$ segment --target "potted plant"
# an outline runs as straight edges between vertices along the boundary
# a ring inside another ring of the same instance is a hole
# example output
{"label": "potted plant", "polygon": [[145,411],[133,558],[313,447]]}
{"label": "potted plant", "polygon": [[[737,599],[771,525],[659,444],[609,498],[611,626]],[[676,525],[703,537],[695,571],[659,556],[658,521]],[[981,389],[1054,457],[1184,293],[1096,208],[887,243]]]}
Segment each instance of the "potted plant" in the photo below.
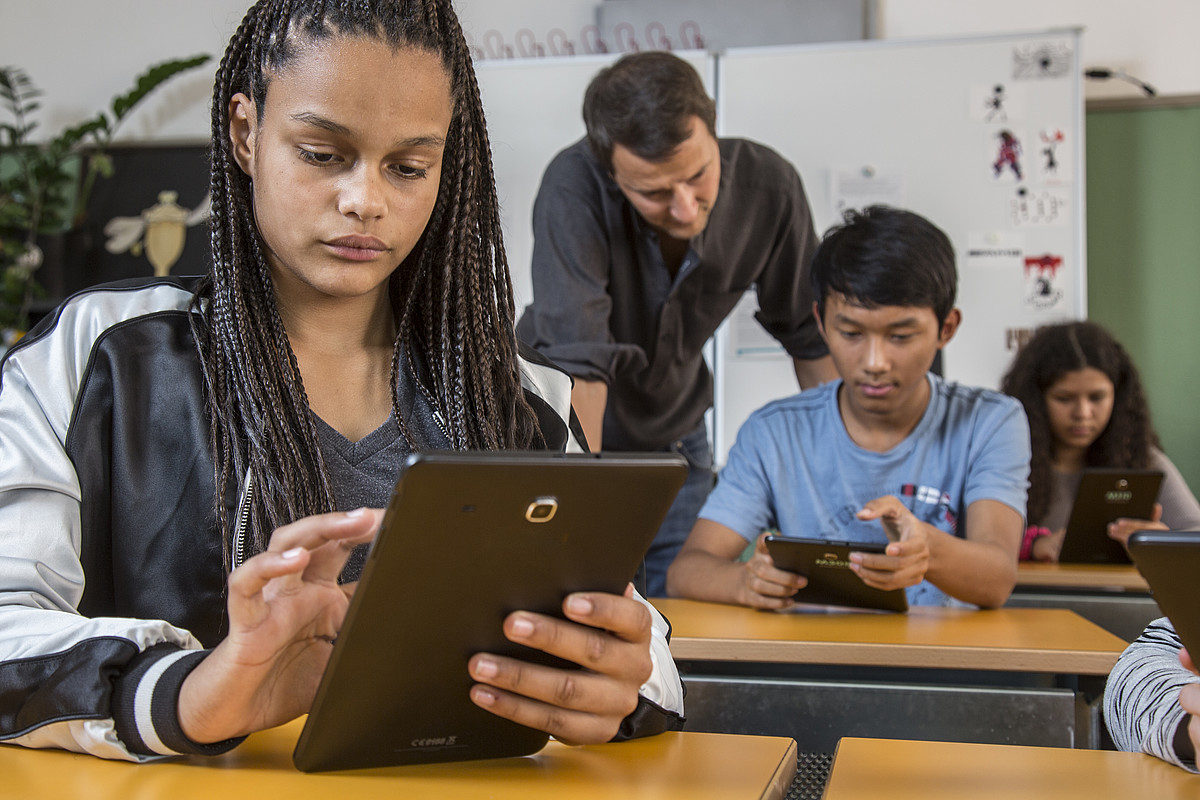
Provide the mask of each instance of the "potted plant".
{"label": "potted plant", "polygon": [[[65,130],[48,141],[36,142],[32,137],[39,124],[30,118],[40,106],[38,99],[42,94],[25,71],[16,67],[0,67],[0,107],[9,119],[0,118],[0,335],[9,339],[27,329],[31,305],[45,293],[35,275],[45,258],[38,237],[65,233],[80,224],[96,177],[112,175],[112,161],[105,151],[119,125],[152,90],[179,73],[199,67],[211,58],[207,55],[198,55],[191,58],[167,61],[154,65],[138,77],[132,89],[114,98],[109,109]],[[11,342],[0,339],[0,352]]]}

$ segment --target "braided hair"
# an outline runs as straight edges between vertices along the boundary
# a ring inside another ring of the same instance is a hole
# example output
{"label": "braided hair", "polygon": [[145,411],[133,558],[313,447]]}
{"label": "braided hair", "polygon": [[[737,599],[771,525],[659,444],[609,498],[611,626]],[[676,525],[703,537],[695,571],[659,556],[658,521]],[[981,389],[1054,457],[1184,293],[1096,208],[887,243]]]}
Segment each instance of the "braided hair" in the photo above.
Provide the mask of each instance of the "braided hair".
{"label": "braided hair", "polygon": [[1031,524],[1040,524],[1050,505],[1055,444],[1046,406],[1045,392],[1067,373],[1094,367],[1106,375],[1114,387],[1113,409],[1108,424],[1084,454],[1086,466],[1140,468],[1149,467],[1151,448],[1161,446],[1151,421],[1148,403],[1136,368],[1129,354],[1111,334],[1098,324],[1084,321],[1041,326],[1019,351],[1001,384],[1001,390],[1021,401],[1030,424],[1032,453],[1027,518]]}
{"label": "braided hair", "polygon": [[450,79],[454,112],[444,148],[444,165],[435,207],[421,238],[390,278],[388,287],[397,329],[391,364],[392,404],[401,435],[417,446],[398,402],[398,371],[403,360],[423,365],[419,379],[430,396],[455,449],[526,449],[543,443],[535,415],[521,389],[514,326],[514,298],[502,241],[497,197],[482,106],[468,48],[449,0],[261,0],[251,7],[230,41],[216,77],[212,107],[211,226],[212,269],[197,288],[192,319],[205,377],[217,495],[214,511],[225,537],[226,561],[232,564],[230,515],[224,498],[248,475],[251,485],[248,542],[255,551],[264,550],[273,529],[305,516],[334,510],[335,502],[299,369],[278,309],[263,240],[255,224],[250,180],[235,161],[229,142],[231,97],[242,91],[254,101],[261,117],[271,78],[308,45],[337,36],[375,38],[395,48],[418,48],[437,55]]}

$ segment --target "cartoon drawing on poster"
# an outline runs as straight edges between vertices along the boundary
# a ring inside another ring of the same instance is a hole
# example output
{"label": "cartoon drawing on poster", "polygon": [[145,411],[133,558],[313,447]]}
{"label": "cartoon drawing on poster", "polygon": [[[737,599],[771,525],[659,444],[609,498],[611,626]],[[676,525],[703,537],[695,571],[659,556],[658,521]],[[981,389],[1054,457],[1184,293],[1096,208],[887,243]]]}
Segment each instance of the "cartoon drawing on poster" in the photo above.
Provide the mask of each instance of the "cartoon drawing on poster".
{"label": "cartoon drawing on poster", "polygon": [[1010,223],[1015,227],[1060,226],[1067,223],[1068,195],[1067,190],[1051,188],[1032,190],[1022,186],[1015,191],[1009,202]]}
{"label": "cartoon drawing on poster", "polygon": [[1010,173],[1019,182],[1024,178],[1021,165],[1022,151],[1021,141],[1012,130],[1006,128],[999,131],[995,136],[996,144],[995,157],[992,163],[993,177],[1000,178]]}
{"label": "cartoon drawing on poster", "polygon": [[1073,179],[1071,144],[1068,140],[1064,128],[1059,126],[1047,126],[1040,129],[1038,135],[1038,152],[1034,162],[1035,175],[1040,182],[1051,185],[1067,183]]}
{"label": "cartoon drawing on poster", "polygon": [[1065,297],[1061,282],[1061,272],[1063,265],[1063,256],[1049,254],[1043,254],[1038,256],[1026,256],[1024,260],[1025,290],[1025,303],[1028,308],[1038,311],[1046,311],[1058,307]]}
{"label": "cartoon drawing on poster", "polygon": [[1005,107],[1006,98],[1003,84],[998,84],[994,86],[992,94],[985,98],[984,104],[986,112],[984,117],[985,121],[995,121],[1004,122],[1008,121],[1008,113]]}
{"label": "cartoon drawing on poster", "polygon": [[971,86],[969,90],[969,101],[968,118],[975,122],[1002,124],[1020,121],[1025,118],[1026,98],[1024,88],[1020,86],[1014,87],[1000,82],[991,84],[980,84]]}
{"label": "cartoon drawing on poster", "polygon": [[967,269],[1008,269],[1014,273],[1022,267],[1024,262],[1025,238],[1023,234],[1009,231],[990,231],[985,233],[969,232],[967,238],[966,263]]}
{"label": "cartoon drawing on poster", "polygon": [[1072,50],[1066,42],[1042,42],[1015,46],[1013,53],[1013,79],[1021,80],[1051,79],[1068,77],[1071,73],[1074,56]]}

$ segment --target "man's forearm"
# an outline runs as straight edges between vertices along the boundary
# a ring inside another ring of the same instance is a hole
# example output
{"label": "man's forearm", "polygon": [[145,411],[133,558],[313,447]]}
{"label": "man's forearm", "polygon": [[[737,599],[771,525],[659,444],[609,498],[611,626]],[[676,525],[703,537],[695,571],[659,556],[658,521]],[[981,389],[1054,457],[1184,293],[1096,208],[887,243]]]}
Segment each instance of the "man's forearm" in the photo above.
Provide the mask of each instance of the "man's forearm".
{"label": "man's forearm", "polygon": [[599,452],[602,447],[603,420],[607,401],[608,385],[601,381],[587,381],[576,378],[571,391],[572,406],[583,430],[590,451]]}
{"label": "man's forearm", "polygon": [[802,390],[810,389],[839,377],[830,357],[825,356],[820,358],[809,360],[792,358],[794,369],[799,385]]}

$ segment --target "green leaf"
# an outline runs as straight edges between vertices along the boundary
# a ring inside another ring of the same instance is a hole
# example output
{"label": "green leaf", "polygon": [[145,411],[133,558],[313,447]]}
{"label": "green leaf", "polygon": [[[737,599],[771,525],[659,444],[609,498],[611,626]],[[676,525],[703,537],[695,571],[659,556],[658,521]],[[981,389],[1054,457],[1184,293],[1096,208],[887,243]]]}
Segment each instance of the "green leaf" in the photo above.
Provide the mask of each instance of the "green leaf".
{"label": "green leaf", "polygon": [[154,89],[167,80],[177,74],[197,67],[209,61],[211,57],[205,53],[185,59],[169,60],[153,66],[137,78],[134,88],[127,93],[116,97],[111,104],[115,120],[120,121],[142,100]]}

